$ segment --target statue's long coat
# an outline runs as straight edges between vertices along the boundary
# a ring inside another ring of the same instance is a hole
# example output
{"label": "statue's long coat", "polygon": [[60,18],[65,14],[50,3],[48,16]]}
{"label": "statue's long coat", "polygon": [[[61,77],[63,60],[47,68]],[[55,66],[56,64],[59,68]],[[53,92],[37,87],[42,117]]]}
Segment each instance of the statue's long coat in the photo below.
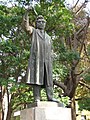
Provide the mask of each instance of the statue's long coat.
{"label": "statue's long coat", "polygon": [[33,28],[32,39],[32,43],[31,48],[29,61],[27,73],[27,83],[31,84],[44,85],[44,78],[43,80],[44,74],[44,66],[46,67],[47,79],[46,78],[47,82],[46,83],[48,84],[46,85],[51,87],[53,85],[52,76],[52,67],[51,52],[51,38],[45,31],[44,35],[44,37],[41,33],[39,29],[37,29]]}

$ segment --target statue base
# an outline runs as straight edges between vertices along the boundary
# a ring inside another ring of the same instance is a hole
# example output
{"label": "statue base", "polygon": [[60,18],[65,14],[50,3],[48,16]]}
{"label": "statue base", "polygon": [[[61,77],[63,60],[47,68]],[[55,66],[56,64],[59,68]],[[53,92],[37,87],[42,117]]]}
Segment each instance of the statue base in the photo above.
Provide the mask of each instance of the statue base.
{"label": "statue base", "polygon": [[60,104],[55,102],[40,102],[36,103],[31,104],[31,107],[30,105],[31,108],[28,108],[21,111],[20,116],[20,120],[71,120],[71,109],[69,108],[60,107]]}

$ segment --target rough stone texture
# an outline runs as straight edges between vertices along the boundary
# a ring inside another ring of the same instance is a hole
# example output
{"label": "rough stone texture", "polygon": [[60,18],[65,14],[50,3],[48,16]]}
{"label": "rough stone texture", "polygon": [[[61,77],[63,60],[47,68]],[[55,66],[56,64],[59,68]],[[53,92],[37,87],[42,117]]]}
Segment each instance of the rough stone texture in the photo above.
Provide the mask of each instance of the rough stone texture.
{"label": "rough stone texture", "polygon": [[21,111],[20,116],[20,120],[36,120],[34,119],[35,115],[35,108],[31,108],[29,109],[25,109]]}
{"label": "rough stone texture", "polygon": [[38,107],[32,107],[21,111],[20,120],[71,120],[71,109],[70,108],[58,107],[54,104],[56,103],[50,102],[49,103],[47,102],[43,103],[45,102],[41,103],[37,103]]}

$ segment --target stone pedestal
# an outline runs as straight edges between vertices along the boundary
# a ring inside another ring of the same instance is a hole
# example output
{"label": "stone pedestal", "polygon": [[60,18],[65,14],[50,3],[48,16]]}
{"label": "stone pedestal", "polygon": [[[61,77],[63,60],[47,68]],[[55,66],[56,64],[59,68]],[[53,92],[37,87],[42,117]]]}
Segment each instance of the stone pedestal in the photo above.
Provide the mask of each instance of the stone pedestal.
{"label": "stone pedestal", "polygon": [[20,120],[71,120],[71,109],[69,108],[60,107],[60,104],[53,102],[38,102],[40,103],[36,103],[32,105],[31,104],[31,108],[27,108],[27,109],[21,111],[20,118]]}

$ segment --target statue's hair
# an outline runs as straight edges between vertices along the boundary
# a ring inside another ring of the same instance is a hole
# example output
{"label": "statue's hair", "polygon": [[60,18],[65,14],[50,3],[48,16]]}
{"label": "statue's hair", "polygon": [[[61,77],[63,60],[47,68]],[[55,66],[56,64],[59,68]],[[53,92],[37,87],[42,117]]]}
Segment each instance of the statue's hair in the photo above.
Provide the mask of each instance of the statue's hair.
{"label": "statue's hair", "polygon": [[36,19],[37,22],[39,19],[43,19],[45,21],[44,17],[42,15],[38,15]]}

